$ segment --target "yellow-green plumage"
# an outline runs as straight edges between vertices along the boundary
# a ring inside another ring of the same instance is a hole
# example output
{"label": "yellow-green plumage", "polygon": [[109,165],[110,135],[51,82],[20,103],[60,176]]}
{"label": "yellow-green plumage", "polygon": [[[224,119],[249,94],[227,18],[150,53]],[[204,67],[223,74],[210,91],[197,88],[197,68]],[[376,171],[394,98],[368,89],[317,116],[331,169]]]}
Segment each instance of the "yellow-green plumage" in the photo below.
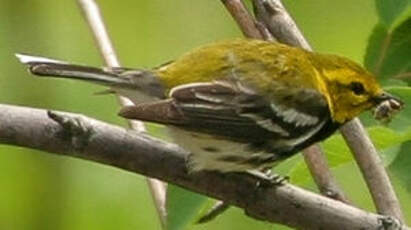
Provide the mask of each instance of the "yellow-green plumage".
{"label": "yellow-green plumage", "polygon": [[[342,123],[353,118],[364,110],[374,106],[369,103],[363,103],[373,96],[381,94],[382,90],[373,76],[357,64],[346,58],[334,55],[320,54],[306,51],[299,48],[291,47],[282,44],[258,40],[236,39],[203,46],[192,51],[180,57],[173,62],[153,71],[159,77],[168,90],[176,86],[196,82],[205,82],[223,79],[234,72],[241,80],[246,82],[262,94],[266,95],[270,100],[278,96],[278,87],[283,87],[291,90],[295,87],[315,89],[325,96],[335,120]],[[354,80],[362,83],[367,91],[366,97],[357,97],[348,89],[340,86],[348,85]]]}
{"label": "yellow-green plumage", "polygon": [[[238,39],[209,44],[196,49],[182,56],[171,63],[154,71],[169,89],[179,85],[195,82],[211,81],[221,79],[232,73],[233,69],[240,74],[240,76],[249,81],[258,81],[258,85],[269,90],[270,86],[272,80],[280,80],[286,82],[296,77],[309,78],[313,76],[312,66],[309,60],[309,53],[300,49],[287,46],[277,43],[270,43],[259,40],[253,40]],[[314,87],[310,81],[305,80],[307,87]],[[298,63],[298,68],[293,67]],[[304,72],[300,71],[304,68]]]}

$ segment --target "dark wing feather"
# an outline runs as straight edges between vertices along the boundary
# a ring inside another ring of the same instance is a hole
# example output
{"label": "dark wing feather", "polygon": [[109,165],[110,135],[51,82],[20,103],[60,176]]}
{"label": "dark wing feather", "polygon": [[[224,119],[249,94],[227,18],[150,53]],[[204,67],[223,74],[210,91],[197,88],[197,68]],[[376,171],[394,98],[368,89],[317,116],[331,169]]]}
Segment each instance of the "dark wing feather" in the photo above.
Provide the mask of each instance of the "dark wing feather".
{"label": "dark wing feather", "polygon": [[[196,83],[183,85],[175,88],[170,92],[170,99],[126,108],[121,111],[120,115],[127,118],[178,126],[178,127],[192,131],[209,134],[218,137],[244,143],[251,143],[250,147],[254,147],[258,150],[288,152],[299,146],[305,146],[315,141],[312,137],[322,137],[319,133],[323,130],[328,129],[332,123],[325,100],[320,94],[302,89],[298,92],[295,88],[292,97],[281,97],[277,100],[269,101],[265,98],[256,94],[253,90],[233,81],[218,81],[211,83]],[[302,103],[301,107],[287,107],[287,104]],[[334,132],[334,128],[327,132]]]}

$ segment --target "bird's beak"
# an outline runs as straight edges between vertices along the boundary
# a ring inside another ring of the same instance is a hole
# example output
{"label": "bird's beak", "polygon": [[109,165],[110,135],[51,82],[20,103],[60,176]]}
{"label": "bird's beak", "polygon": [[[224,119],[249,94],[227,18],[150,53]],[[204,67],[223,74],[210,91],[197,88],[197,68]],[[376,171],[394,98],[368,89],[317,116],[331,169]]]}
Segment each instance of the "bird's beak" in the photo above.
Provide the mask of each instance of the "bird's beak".
{"label": "bird's beak", "polygon": [[375,119],[382,121],[385,123],[390,121],[392,117],[404,107],[404,102],[400,99],[388,93],[384,92],[379,95],[373,98],[375,104],[374,115]]}
{"label": "bird's beak", "polygon": [[392,101],[397,103],[401,108],[404,104],[404,103],[401,99],[386,92],[384,92],[373,98],[374,101],[377,106],[382,103],[386,101]]}

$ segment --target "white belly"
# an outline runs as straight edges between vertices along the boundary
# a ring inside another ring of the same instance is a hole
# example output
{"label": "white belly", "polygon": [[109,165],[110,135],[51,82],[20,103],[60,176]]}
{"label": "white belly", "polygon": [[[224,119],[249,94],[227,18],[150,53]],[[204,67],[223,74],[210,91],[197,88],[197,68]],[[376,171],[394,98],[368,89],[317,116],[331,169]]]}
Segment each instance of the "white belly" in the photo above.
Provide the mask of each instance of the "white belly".
{"label": "white belly", "polygon": [[174,139],[175,143],[191,153],[188,163],[188,167],[191,171],[210,170],[214,170],[223,172],[236,171],[243,171],[262,168],[263,166],[256,167],[249,164],[242,164],[237,161],[223,160],[225,157],[238,158],[246,160],[252,157],[255,157],[262,154],[266,155],[268,153],[254,153],[247,149],[247,144],[246,144],[220,139],[216,139],[210,135],[191,132],[175,127],[169,126],[168,129],[171,136]]}

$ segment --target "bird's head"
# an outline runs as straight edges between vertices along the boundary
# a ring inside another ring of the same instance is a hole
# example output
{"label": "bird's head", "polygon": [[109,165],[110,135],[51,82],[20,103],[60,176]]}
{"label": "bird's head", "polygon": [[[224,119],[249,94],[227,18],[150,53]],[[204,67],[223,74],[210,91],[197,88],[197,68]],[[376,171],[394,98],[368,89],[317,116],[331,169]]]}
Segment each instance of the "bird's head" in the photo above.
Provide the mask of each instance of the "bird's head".
{"label": "bird's head", "polygon": [[389,119],[392,115],[403,107],[403,102],[398,98],[384,91],[379,84],[374,76],[357,64],[345,58],[334,56],[330,56],[331,63],[324,64],[325,67],[320,70],[319,74],[321,74],[328,92],[326,97],[334,120],[340,123],[344,123],[354,118],[364,111],[374,108],[376,108],[374,115],[376,119],[384,120]]}

